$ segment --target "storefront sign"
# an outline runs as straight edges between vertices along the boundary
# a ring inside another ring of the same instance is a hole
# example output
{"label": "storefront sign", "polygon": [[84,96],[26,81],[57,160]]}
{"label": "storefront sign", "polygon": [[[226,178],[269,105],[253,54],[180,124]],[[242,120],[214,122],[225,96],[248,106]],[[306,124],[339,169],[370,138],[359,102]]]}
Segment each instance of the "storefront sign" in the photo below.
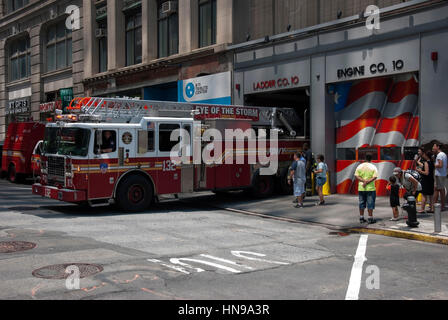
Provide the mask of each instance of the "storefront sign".
{"label": "storefront sign", "polygon": [[342,52],[327,55],[327,83],[332,83],[336,82],[390,75],[401,73],[405,73],[419,70],[420,51],[418,38],[414,38],[398,43],[396,41],[377,44],[354,50],[345,50]]}
{"label": "storefront sign", "polygon": [[62,104],[62,110],[65,110],[70,104],[73,99],[74,99],[73,90],[72,88],[66,88],[64,89],[60,89],[60,96]]}
{"label": "storefront sign", "polygon": [[244,94],[250,94],[289,89],[309,86],[310,74],[310,66],[309,59],[304,59],[304,60],[286,64],[269,66],[264,68],[250,71],[244,73]]}
{"label": "storefront sign", "polygon": [[195,110],[197,113],[195,117],[196,120],[215,119],[237,119],[244,120],[259,121],[259,110],[254,108],[243,107],[223,106],[196,106]]}
{"label": "storefront sign", "polygon": [[178,82],[178,92],[179,102],[190,102],[212,104],[216,104],[227,105],[231,104],[231,73],[229,72],[222,73],[181,81]]}
{"label": "storefront sign", "polygon": [[14,101],[10,101],[8,104],[6,108],[6,115],[10,114],[11,115],[17,114],[28,113],[30,112],[30,98],[28,97],[29,98],[19,99]]}
{"label": "storefront sign", "polygon": [[43,113],[48,112],[52,112],[57,109],[61,109],[62,107],[62,101],[52,101],[54,102],[49,102],[40,104],[40,112]]}

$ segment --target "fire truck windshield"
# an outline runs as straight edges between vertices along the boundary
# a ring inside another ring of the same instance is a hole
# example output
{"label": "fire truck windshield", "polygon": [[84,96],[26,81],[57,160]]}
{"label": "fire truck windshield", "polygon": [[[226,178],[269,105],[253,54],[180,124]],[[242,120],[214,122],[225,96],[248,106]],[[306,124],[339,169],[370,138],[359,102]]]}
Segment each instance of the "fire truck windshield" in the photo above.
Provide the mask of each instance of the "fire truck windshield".
{"label": "fire truck windshield", "polygon": [[48,127],[45,132],[45,136],[43,148],[43,152],[48,154],[76,156],[83,157],[87,156],[88,152],[91,131],[87,129],[75,128],[62,128]]}

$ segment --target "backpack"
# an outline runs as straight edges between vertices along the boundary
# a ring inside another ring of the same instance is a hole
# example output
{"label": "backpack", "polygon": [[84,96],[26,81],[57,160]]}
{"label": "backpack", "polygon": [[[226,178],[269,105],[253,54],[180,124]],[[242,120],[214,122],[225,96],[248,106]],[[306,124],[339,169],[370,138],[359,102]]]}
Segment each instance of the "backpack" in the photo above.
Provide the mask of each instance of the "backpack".
{"label": "backpack", "polygon": [[420,183],[422,182],[422,176],[417,171],[413,170],[409,170],[405,171],[405,175],[407,173],[409,174]]}

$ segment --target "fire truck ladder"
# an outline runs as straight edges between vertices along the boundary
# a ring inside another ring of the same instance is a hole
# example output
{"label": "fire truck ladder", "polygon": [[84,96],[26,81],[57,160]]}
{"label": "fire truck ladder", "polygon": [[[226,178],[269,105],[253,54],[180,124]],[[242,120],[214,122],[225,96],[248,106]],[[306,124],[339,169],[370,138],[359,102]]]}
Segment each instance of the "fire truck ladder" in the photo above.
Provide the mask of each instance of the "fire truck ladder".
{"label": "fire truck ladder", "polygon": [[75,98],[71,103],[68,110],[76,112],[83,116],[100,121],[109,119],[118,120],[122,120],[128,122],[135,120],[139,121],[143,116],[152,117],[188,117],[192,117],[194,110],[192,105],[172,102],[149,101],[129,99],[117,98],[87,97],[88,98]]}

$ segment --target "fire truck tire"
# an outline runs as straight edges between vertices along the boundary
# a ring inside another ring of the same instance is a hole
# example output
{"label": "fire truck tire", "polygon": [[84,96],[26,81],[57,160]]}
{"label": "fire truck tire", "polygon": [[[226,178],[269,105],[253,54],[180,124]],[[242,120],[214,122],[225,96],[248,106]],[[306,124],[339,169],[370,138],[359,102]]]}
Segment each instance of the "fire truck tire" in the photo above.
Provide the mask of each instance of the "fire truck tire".
{"label": "fire truck tire", "polygon": [[266,198],[270,196],[274,193],[275,187],[275,180],[273,176],[264,176],[260,175],[259,170],[254,174],[252,189],[251,190],[252,196],[256,197],[257,198]]}
{"label": "fire truck tire", "polygon": [[278,191],[283,195],[292,195],[293,193],[293,186],[289,184],[288,185],[289,172],[289,168],[283,168],[280,172],[280,174],[278,180]]}
{"label": "fire truck tire", "polygon": [[116,195],[116,200],[118,205],[121,210],[128,212],[139,212],[144,210],[148,208],[152,201],[154,194],[153,188],[151,182],[146,178],[140,175],[132,175],[125,177],[120,183]]}

